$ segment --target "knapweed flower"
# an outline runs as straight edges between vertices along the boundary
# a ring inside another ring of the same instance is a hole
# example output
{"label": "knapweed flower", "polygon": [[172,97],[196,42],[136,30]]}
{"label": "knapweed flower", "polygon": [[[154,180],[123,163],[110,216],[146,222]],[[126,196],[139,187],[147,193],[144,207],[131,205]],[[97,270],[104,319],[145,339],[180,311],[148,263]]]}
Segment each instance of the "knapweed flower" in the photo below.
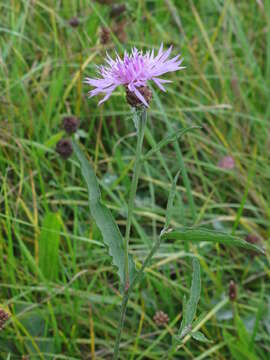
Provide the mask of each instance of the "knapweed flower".
{"label": "knapweed flower", "polygon": [[218,166],[223,169],[230,170],[234,169],[235,165],[235,161],[233,157],[229,156],[226,156],[224,157],[219,161]]}
{"label": "knapweed flower", "polygon": [[166,91],[163,84],[171,82],[171,81],[159,78],[164,74],[185,68],[180,66],[183,60],[179,55],[169,59],[172,50],[172,46],[167,50],[163,52],[163,44],[161,44],[160,49],[155,57],[154,50],[144,53],[133,47],[131,54],[125,52],[122,60],[116,52],[116,58],[114,61],[107,53],[107,57],[105,60],[107,65],[98,67],[100,78],[93,79],[91,78],[86,78],[84,82],[96,88],[89,92],[89,96],[92,97],[104,92],[105,96],[99,103],[99,105],[107,100],[115,89],[120,85],[125,86],[127,93],[129,93],[137,98],[139,103],[148,107],[148,104],[144,96],[145,91],[141,91],[141,89],[145,89],[149,80],[152,80],[162,91]]}

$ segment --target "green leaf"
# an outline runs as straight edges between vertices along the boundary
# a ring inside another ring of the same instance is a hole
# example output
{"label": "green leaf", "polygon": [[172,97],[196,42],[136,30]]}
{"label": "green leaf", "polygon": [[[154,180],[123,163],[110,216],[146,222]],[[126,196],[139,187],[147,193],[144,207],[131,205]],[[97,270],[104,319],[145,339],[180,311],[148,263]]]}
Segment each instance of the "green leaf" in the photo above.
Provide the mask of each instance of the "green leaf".
{"label": "green leaf", "polygon": [[202,241],[207,242],[220,243],[225,245],[234,246],[240,247],[260,252],[264,254],[264,250],[261,248],[253,244],[251,244],[237,237],[224,233],[210,230],[202,228],[190,228],[184,229],[173,230],[165,232],[161,235],[162,239],[168,239],[181,240],[195,242],[200,242]]}
{"label": "green leaf", "polygon": [[43,144],[36,144],[33,142],[32,141],[31,145],[37,147],[37,151],[39,156],[41,156],[50,149],[54,148],[58,141],[63,137],[64,133],[64,131],[60,131],[52,136]]}
{"label": "green leaf", "polygon": [[42,225],[42,229],[39,238],[39,266],[45,278],[49,280],[56,280],[58,276],[58,270],[59,248],[61,222],[60,215],[52,212],[48,212],[45,216]]}
{"label": "green leaf", "polygon": [[61,131],[57,133],[50,137],[44,144],[45,147],[50,148],[56,147],[55,146],[59,140],[63,137],[64,133],[64,131]]}
{"label": "green leaf", "polygon": [[[88,191],[88,196],[90,212],[102,234],[104,242],[108,247],[109,253],[112,258],[113,265],[117,267],[120,280],[122,285],[124,285],[124,250],[123,239],[120,230],[115,222],[109,209],[102,203],[100,191],[97,179],[94,171],[92,167],[81,150],[75,139],[72,142],[74,151],[80,163],[83,177],[87,185]],[[129,277],[130,284],[135,274],[135,265],[132,256],[129,255]]]}
{"label": "green leaf", "polygon": [[191,332],[190,334],[192,338],[200,342],[209,343],[213,342],[212,341],[206,338],[206,337],[202,332],[198,331],[194,332]]}
{"label": "green leaf", "polygon": [[201,290],[201,285],[200,266],[199,262],[197,258],[193,258],[193,271],[191,287],[190,292],[190,297],[186,305],[184,300],[183,315],[183,319],[180,327],[179,334],[180,338],[182,338],[190,332],[192,328],[192,323],[196,314],[197,306],[199,301]]}
{"label": "green leaf", "polygon": [[187,322],[188,324],[192,324],[192,320],[193,321],[196,314],[196,311],[200,296],[201,288],[200,266],[199,262],[197,258],[193,258],[193,272],[191,288],[191,292],[189,300],[187,303],[186,308],[187,316],[186,314]]}

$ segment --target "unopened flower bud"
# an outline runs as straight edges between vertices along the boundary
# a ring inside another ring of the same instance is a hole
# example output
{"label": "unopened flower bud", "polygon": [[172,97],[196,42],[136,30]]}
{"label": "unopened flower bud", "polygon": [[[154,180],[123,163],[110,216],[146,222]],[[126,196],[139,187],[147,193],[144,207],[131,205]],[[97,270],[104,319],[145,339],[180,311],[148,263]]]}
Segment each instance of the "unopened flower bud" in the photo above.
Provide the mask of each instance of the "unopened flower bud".
{"label": "unopened flower bud", "polygon": [[64,159],[68,159],[71,155],[73,150],[72,147],[71,141],[68,139],[62,139],[57,143],[56,148],[56,152]]}
{"label": "unopened flower bud", "polygon": [[0,310],[0,329],[1,331],[3,327],[9,318],[10,316],[5,310],[1,309]]}
{"label": "unopened flower bud", "polygon": [[79,124],[79,120],[76,117],[72,116],[67,116],[63,118],[63,127],[67,134],[70,135],[76,132],[78,128]]}
{"label": "unopened flower bud", "polygon": [[101,44],[106,45],[110,40],[110,30],[106,27],[102,26],[100,32],[100,40]]}
{"label": "unopened flower bud", "polygon": [[161,326],[167,325],[169,321],[169,318],[167,314],[162,311],[157,311],[153,319],[154,319],[154,320],[156,324],[156,325]]}
{"label": "unopened flower bud", "polygon": [[[131,92],[128,88],[128,86],[125,86],[126,94],[126,98],[128,103],[133,107],[135,107],[144,106],[143,102],[139,99],[135,93],[136,92]],[[137,89],[142,96],[148,104],[149,105],[152,99],[152,93],[150,89],[146,86],[144,86],[137,88]]]}
{"label": "unopened flower bud", "polygon": [[237,297],[237,290],[235,282],[232,279],[229,284],[229,293],[228,291],[229,298],[231,301],[235,301]]}
{"label": "unopened flower bud", "polygon": [[111,18],[112,17],[117,17],[121,15],[122,13],[126,11],[126,5],[124,4],[115,4],[113,5],[112,5],[110,13]]}
{"label": "unopened flower bud", "polygon": [[69,25],[74,28],[78,27],[80,22],[79,23],[79,19],[76,17],[74,17],[69,20]]}

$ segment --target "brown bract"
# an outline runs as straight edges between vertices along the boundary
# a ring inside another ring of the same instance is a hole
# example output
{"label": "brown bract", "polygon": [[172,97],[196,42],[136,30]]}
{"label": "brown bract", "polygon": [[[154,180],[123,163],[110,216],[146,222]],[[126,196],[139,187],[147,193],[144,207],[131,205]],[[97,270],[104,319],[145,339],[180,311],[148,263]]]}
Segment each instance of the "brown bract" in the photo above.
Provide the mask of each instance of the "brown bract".
{"label": "brown bract", "polygon": [[[126,94],[126,98],[128,103],[133,107],[135,107],[144,106],[144,105],[134,92],[131,92],[128,88],[128,86],[125,86]],[[144,98],[149,105],[152,99],[152,93],[150,89],[146,86],[142,86],[142,87],[137,88],[140,93]]]}

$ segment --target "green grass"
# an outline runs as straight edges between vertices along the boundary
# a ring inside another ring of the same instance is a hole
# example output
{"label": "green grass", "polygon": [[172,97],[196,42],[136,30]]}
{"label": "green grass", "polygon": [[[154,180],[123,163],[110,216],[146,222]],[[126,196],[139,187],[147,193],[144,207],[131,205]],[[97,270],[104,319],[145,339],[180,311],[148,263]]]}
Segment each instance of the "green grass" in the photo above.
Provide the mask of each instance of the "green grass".
{"label": "green grass", "polygon": [[[120,89],[103,107],[97,107],[97,99],[87,99],[88,88],[81,83],[84,76],[95,74],[95,64],[101,64],[105,54],[116,46],[119,52],[132,46],[147,48],[173,44],[175,53],[182,52],[187,70],[170,75],[171,83],[166,94],[155,90],[143,150],[149,151],[170,132],[192,126],[202,127],[186,133],[177,143],[167,145],[144,162],[140,179],[132,231],[131,250],[138,265],[142,262],[165,222],[167,200],[173,179],[184,161],[186,174],[182,172],[179,179],[171,224],[190,226],[195,223],[234,234],[242,238],[251,233],[257,235],[266,250],[266,256],[255,256],[249,251],[205,244],[185,246],[179,240],[168,240],[162,244],[143,280],[131,297],[121,347],[121,359],[266,359],[270,351],[269,330],[270,309],[269,275],[270,199],[269,121],[270,117],[270,6],[268,1],[204,0],[183,1],[175,0],[126,0],[127,10],[122,16],[128,41],[124,45],[115,32],[116,20],[110,18],[110,7],[91,0],[13,0],[0,1],[0,305],[12,314],[10,321],[0,333],[0,359],[21,359],[23,354],[32,359],[111,359],[119,313],[120,297],[117,277],[99,232],[89,215],[86,190],[75,156],[65,162],[55,153],[55,145],[62,136],[61,120],[64,114],[78,115],[84,148],[97,172],[104,200],[124,233],[127,204],[136,139],[129,109]],[[183,296],[189,292],[192,267],[190,256],[199,255],[201,267],[202,293],[198,308],[198,327],[212,343],[199,343],[187,336],[180,348],[172,344],[180,326]],[[170,319],[168,327],[159,328],[152,319],[157,310],[165,311]],[[219,160],[226,155],[234,156],[236,168],[227,172],[218,167]],[[105,45],[100,44],[100,29],[102,25],[111,28],[111,41]],[[237,285],[237,300],[233,303],[228,300],[228,286],[232,278]],[[78,28],[72,28],[67,21],[75,15],[80,21]],[[188,206],[193,200],[194,208]]]}

